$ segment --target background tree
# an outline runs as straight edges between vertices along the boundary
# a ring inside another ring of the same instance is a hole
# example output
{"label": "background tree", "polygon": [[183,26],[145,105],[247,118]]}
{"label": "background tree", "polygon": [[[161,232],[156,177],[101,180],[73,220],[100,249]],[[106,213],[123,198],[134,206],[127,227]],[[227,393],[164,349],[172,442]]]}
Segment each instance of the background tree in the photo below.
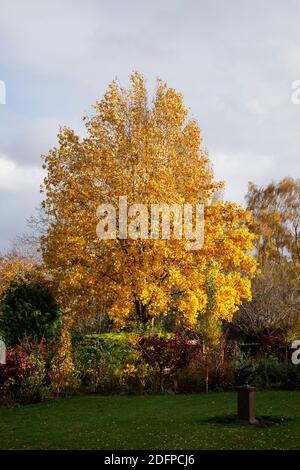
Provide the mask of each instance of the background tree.
{"label": "background tree", "polygon": [[300,180],[285,178],[277,183],[273,182],[265,187],[259,187],[250,182],[247,197],[247,208],[254,214],[249,228],[256,233],[255,246],[255,252],[260,268],[260,273],[253,282],[252,302],[244,302],[238,313],[234,316],[233,328],[243,336],[254,341],[264,335],[282,335],[286,337],[297,335],[299,331],[300,297],[300,247],[299,243],[300,229]]}
{"label": "background tree", "polygon": [[290,267],[286,264],[265,265],[265,266],[252,284],[252,300],[244,302],[237,313],[234,316],[232,328],[238,335],[249,341],[257,341],[264,336],[277,336],[292,337],[299,330],[300,298],[300,287],[298,279],[294,277],[294,272],[289,270]]}
{"label": "background tree", "polygon": [[273,182],[265,187],[259,187],[252,183],[249,184],[249,189],[246,197],[247,203],[247,208],[253,212],[253,221],[251,228],[257,235],[255,246],[259,263],[262,267],[268,260],[272,263],[286,260],[298,267],[300,259],[300,179],[295,179],[286,177],[277,183]]}
{"label": "background tree", "polygon": [[[212,261],[216,267],[216,302],[215,315],[230,320],[242,298],[250,299],[250,279],[255,270],[255,262],[250,254],[253,237],[246,225],[251,215],[235,203],[223,203],[214,198],[223,185],[214,181],[207,156],[200,149],[201,138],[199,128],[195,120],[190,120],[181,95],[159,80],[154,98],[149,101],[143,76],[133,72],[129,89],[124,89],[115,80],[109,87],[102,100],[96,103],[94,115],[86,119],[87,136],[81,140],[70,128],[61,128],[59,135],[59,146],[53,149],[45,156],[44,209],[49,221],[48,233],[41,238],[44,260],[55,282],[60,301],[78,321],[102,309],[103,304],[117,327],[129,326],[132,321],[146,323],[150,318],[164,314],[172,309],[177,312],[177,318],[190,326],[196,324],[199,313],[204,311],[207,301],[206,272]],[[96,210],[100,203],[109,203],[117,207],[121,195],[127,195],[129,205],[134,203],[153,204],[192,204],[203,203],[205,207],[205,244],[201,250],[186,251],[186,239],[156,240],[127,239],[101,240],[96,237]]]}
{"label": "background tree", "polygon": [[10,283],[14,281],[22,279],[25,280],[29,272],[32,272],[35,267],[35,263],[33,259],[21,253],[17,249],[13,249],[12,251],[5,255],[0,256],[0,299],[2,295],[3,296]]}

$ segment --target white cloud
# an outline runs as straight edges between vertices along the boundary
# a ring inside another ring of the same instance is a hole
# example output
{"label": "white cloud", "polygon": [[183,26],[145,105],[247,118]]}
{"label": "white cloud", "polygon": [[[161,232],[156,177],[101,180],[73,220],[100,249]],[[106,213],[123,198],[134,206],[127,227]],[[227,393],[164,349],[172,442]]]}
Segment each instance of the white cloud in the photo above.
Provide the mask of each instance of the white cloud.
{"label": "white cloud", "polygon": [[37,190],[42,182],[44,176],[44,172],[41,168],[36,166],[28,167],[23,167],[19,165],[15,162],[4,155],[0,155],[0,191],[17,192],[32,190]]}
{"label": "white cloud", "polygon": [[259,122],[263,122],[268,116],[268,114],[267,109],[263,106],[261,102],[260,102],[255,98],[251,98],[253,99],[249,99],[246,103],[246,107],[249,111],[251,114],[255,115],[259,118]]}
{"label": "white cloud", "polygon": [[3,115],[2,122],[6,122],[6,126],[0,127],[0,154],[9,155],[14,161],[23,166],[27,165],[36,166],[41,165],[41,155],[47,153],[49,149],[57,144],[57,137],[60,123],[58,119],[53,117],[45,117],[41,116],[28,119],[28,115],[24,115],[7,111]]}
{"label": "white cloud", "polygon": [[212,158],[215,176],[219,180],[225,181],[225,199],[235,201],[242,203],[247,192],[248,182],[252,181],[258,184],[263,184],[270,181],[274,176],[274,156],[255,154],[248,152],[220,152],[216,152]]}

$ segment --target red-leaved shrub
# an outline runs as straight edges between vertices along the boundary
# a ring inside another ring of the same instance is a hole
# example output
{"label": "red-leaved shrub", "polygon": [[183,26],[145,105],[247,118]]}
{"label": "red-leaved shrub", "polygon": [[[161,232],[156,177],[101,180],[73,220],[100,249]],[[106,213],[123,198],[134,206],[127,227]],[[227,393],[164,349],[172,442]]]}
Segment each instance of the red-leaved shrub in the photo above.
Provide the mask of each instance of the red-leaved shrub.
{"label": "red-leaved shrub", "polygon": [[13,399],[15,395],[19,390],[21,386],[24,379],[33,371],[34,367],[29,355],[25,351],[22,347],[18,346],[13,349],[8,349],[6,355],[6,364],[0,364],[0,394],[4,400],[8,400]]}
{"label": "red-leaved shrub", "polygon": [[178,336],[174,338],[167,338],[154,334],[147,336],[143,336],[138,339],[136,346],[140,354],[142,360],[156,371],[158,375],[158,389],[162,391],[162,382],[163,374],[167,371],[171,376],[178,370],[187,367],[195,353],[198,347],[191,341],[185,338]]}

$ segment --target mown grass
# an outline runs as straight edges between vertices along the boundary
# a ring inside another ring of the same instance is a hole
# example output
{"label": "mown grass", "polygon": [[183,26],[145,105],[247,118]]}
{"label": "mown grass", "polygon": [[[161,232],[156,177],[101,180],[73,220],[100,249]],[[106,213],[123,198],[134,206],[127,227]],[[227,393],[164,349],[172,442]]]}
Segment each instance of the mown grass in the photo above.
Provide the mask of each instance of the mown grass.
{"label": "mown grass", "polygon": [[213,417],[235,414],[236,402],[236,393],[217,393],[186,395],[113,396],[104,396],[94,395],[68,398],[20,407],[0,409],[0,449],[111,449],[115,450],[130,449],[300,449],[300,392],[269,391],[257,393],[257,415],[282,415],[292,419],[287,422],[267,428],[252,426],[229,425],[210,422]]}

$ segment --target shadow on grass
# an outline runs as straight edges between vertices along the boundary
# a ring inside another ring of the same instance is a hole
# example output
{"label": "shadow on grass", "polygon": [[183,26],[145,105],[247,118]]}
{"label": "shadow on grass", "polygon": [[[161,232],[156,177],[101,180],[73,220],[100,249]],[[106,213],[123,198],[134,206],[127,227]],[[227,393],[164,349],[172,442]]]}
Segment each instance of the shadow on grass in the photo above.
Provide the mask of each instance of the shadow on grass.
{"label": "shadow on grass", "polygon": [[218,416],[207,419],[201,421],[202,423],[215,424],[219,424],[233,426],[254,426],[262,428],[267,428],[285,423],[292,420],[291,418],[284,416],[270,416],[268,415],[256,416],[256,422],[251,424],[247,421],[239,420],[236,415],[225,415],[223,416]]}

